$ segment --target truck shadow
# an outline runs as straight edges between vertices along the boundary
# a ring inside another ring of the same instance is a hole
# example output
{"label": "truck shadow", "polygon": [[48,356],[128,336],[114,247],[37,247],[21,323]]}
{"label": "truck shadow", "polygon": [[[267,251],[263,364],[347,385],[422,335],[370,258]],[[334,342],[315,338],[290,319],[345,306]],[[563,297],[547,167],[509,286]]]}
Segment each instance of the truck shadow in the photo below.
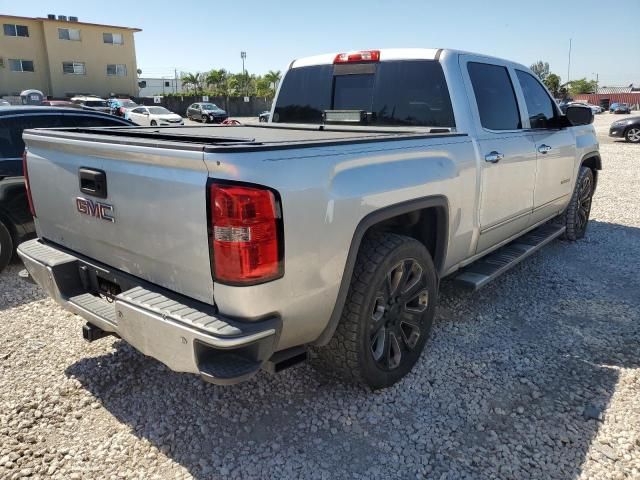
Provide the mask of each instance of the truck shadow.
{"label": "truck shadow", "polygon": [[244,384],[222,387],[206,384],[195,376],[174,373],[120,341],[114,341],[112,353],[82,360],[67,368],[67,375],[77,379],[118,420],[197,478],[306,478],[313,474],[328,478],[384,476],[388,478],[445,477],[576,479],[586,467],[605,470],[623,457],[622,446],[597,436],[603,421],[615,423],[626,419],[606,415],[623,370],[640,367],[640,295],[640,282],[633,262],[625,262],[625,253],[609,246],[618,243],[631,247],[630,252],[640,251],[640,229],[593,221],[586,239],[575,244],[556,241],[478,293],[467,293],[444,280],[441,291],[441,301],[432,338],[414,371],[397,386],[375,393],[327,379],[306,364],[273,376],[262,373]]}
{"label": "truck shadow", "polygon": [[18,272],[24,268],[23,263],[15,256],[5,270],[0,273],[0,311],[16,307],[29,302],[40,300],[48,298],[44,291],[34,283],[28,281],[18,276]]}

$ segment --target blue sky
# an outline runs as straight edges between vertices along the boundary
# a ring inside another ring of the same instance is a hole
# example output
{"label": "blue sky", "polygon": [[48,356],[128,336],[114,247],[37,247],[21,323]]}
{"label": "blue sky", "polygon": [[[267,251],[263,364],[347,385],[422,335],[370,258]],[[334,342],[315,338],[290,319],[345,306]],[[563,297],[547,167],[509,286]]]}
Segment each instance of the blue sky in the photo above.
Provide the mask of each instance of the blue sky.
{"label": "blue sky", "polygon": [[217,67],[241,72],[240,50],[247,51],[246,67],[250,73],[263,73],[271,69],[284,70],[293,58],[328,52],[391,47],[446,47],[463,49],[507,58],[528,65],[540,58],[549,62],[552,70],[566,80],[569,37],[573,39],[571,63],[571,78],[593,78],[599,72],[600,86],[640,84],[640,0],[617,0],[608,3],[601,0],[536,0],[524,3],[520,0],[390,1],[373,0],[347,1],[324,0],[320,2],[298,1],[218,1],[190,0],[122,1],[32,0],[23,3],[10,0],[0,0],[0,13],[27,16],[45,16],[50,13],[79,16],[81,21],[138,27],[144,30],[136,35],[137,64],[145,76],[172,75],[174,67],[181,71],[202,71]]}

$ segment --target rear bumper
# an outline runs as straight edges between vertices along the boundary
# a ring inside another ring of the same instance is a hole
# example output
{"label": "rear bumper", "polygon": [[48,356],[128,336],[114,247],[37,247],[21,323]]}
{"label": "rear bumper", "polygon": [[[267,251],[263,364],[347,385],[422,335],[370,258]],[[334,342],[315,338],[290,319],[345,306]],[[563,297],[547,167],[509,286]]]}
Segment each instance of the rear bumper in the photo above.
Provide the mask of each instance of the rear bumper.
{"label": "rear bumper", "polygon": [[[254,375],[273,354],[280,331],[280,318],[273,317],[258,321],[246,321],[224,318],[213,307],[166,290],[88,259],[84,258],[35,238],[18,246],[18,253],[33,279],[53,298],[64,307],[105,331],[116,334],[141,352],[158,360],[174,371],[195,373],[211,383],[222,384],[237,383]],[[120,290],[104,297],[105,285]]]}

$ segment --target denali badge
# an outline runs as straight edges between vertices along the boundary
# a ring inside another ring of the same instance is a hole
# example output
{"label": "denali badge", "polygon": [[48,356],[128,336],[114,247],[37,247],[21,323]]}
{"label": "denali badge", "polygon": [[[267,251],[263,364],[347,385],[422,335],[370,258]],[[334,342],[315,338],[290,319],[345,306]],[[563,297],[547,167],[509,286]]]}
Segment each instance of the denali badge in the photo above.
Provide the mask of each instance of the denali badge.
{"label": "denali badge", "polygon": [[76,197],[76,207],[78,212],[82,214],[94,217],[111,222],[115,222],[113,215],[113,206],[108,204],[103,203],[80,197]]}

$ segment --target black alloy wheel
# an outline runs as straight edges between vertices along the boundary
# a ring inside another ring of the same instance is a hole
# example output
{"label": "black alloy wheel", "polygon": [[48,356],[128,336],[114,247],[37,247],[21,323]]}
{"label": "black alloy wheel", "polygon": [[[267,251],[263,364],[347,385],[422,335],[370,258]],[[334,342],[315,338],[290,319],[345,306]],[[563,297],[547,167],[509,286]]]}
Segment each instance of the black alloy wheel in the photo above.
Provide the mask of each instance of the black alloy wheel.
{"label": "black alloy wheel", "polygon": [[419,263],[414,259],[404,259],[388,271],[382,284],[379,288],[373,305],[369,327],[370,331],[369,339],[371,355],[378,366],[383,369],[391,371],[397,368],[402,364],[403,356],[411,353],[415,348],[425,328],[423,320],[423,315],[429,304],[429,290],[423,270]]}

